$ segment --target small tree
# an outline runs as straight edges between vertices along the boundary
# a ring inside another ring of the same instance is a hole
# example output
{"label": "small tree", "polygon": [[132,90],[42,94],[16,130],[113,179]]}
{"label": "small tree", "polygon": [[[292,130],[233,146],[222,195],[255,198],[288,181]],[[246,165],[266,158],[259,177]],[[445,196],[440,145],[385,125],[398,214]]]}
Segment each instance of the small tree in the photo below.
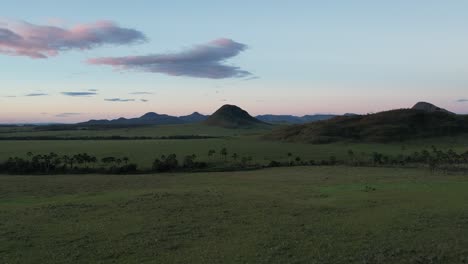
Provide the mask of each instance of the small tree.
{"label": "small tree", "polygon": [[298,155],[295,159],[295,161],[298,165],[299,163],[300,165],[301,159]]}
{"label": "small tree", "polygon": [[247,166],[249,159],[248,161],[248,157],[242,157],[241,159],[241,163],[242,167],[246,167]]}
{"label": "small tree", "polygon": [[351,164],[354,165],[355,163],[355,158],[354,151],[350,149],[348,151],[348,156]]}
{"label": "small tree", "polygon": [[194,154],[190,155],[188,155],[184,157],[183,166],[186,168],[191,168],[195,167],[194,164],[195,166],[195,161],[196,155]]}
{"label": "small tree", "polygon": [[102,163],[106,164],[107,165],[111,165],[113,168],[113,164],[116,160],[116,158],[114,157],[105,157],[101,159]]}
{"label": "small tree", "polygon": [[227,157],[228,153],[227,149],[224,147],[220,150],[220,153],[223,157],[225,161],[227,161]]}
{"label": "small tree", "polygon": [[238,154],[237,153],[233,153],[232,155],[232,159],[236,162],[238,157]]}
{"label": "small tree", "polygon": [[253,160],[252,156],[248,156],[247,159],[248,164],[252,164],[251,163]]}
{"label": "small tree", "polygon": [[289,165],[292,165],[293,162],[292,159],[293,154],[290,152],[287,153],[287,154]]}
{"label": "small tree", "polygon": [[208,157],[212,158],[211,157],[217,152],[215,150],[211,149],[208,151]]}

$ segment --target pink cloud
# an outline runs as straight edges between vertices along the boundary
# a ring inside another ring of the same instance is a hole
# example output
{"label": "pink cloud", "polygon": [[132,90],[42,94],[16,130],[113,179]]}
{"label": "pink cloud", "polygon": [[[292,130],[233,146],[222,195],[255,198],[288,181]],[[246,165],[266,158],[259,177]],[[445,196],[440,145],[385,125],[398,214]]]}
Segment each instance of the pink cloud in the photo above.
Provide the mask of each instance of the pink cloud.
{"label": "pink cloud", "polygon": [[119,45],[130,44],[145,41],[146,38],[144,34],[134,29],[123,28],[110,21],[98,21],[90,24],[83,24],[68,28],[64,28],[56,26],[51,26],[35,25],[30,23],[24,22],[7,23],[0,26],[0,52],[7,55],[26,56],[32,58],[47,58],[51,56],[55,56],[60,52],[74,49],[83,50],[88,50],[106,44]]}
{"label": "pink cloud", "polygon": [[236,56],[247,48],[246,44],[239,43],[229,39],[222,38],[203,44],[197,45],[187,50],[176,53],[156,54],[152,55],[140,56],[112,57],[94,58],[87,61],[89,64],[100,65],[107,65],[122,69],[130,69],[157,73],[161,73],[174,76],[185,76],[217,79],[233,77],[244,77],[252,74],[247,71],[243,70],[238,67],[224,64],[226,60]]}

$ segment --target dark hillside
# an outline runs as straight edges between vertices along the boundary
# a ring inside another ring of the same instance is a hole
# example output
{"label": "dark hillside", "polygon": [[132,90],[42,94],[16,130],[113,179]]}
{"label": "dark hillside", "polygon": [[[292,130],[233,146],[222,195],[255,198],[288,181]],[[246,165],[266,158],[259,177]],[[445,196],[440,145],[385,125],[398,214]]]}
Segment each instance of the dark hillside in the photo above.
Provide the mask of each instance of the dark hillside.
{"label": "dark hillside", "polygon": [[280,140],[296,142],[325,143],[346,140],[378,142],[383,142],[400,141],[419,138],[443,136],[450,136],[462,133],[468,133],[468,117],[454,114],[444,111],[429,111],[410,109],[401,109],[382,112],[374,114],[350,116],[343,116],[323,121],[307,124],[290,126],[274,131],[270,134],[264,137],[268,139]]}

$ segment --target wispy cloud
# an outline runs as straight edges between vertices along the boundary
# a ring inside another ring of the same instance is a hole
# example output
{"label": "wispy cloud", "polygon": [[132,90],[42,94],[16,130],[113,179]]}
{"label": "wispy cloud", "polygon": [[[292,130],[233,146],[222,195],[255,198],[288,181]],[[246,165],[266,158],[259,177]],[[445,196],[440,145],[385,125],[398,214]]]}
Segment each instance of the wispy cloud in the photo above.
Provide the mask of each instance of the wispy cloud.
{"label": "wispy cloud", "polygon": [[98,94],[95,92],[62,92],[61,94],[66,96],[79,97],[87,97],[92,96]]}
{"label": "wispy cloud", "polygon": [[8,98],[13,98],[18,97],[13,95],[9,95],[7,96],[3,96],[1,97]]}
{"label": "wispy cloud", "polygon": [[83,113],[75,113],[71,112],[68,112],[64,113],[56,114],[55,117],[65,118],[68,117],[81,115]]}
{"label": "wispy cloud", "polygon": [[157,73],[161,73],[174,76],[185,76],[203,78],[219,79],[226,78],[238,78],[250,76],[250,72],[241,69],[235,66],[225,64],[226,60],[236,56],[247,48],[246,44],[239,43],[229,39],[218,39],[208,43],[195,46],[185,51],[174,53],[159,54],[142,56],[112,57],[93,58],[86,61],[90,64],[99,65],[109,65],[116,68],[143,71]]}
{"label": "wispy cloud", "polygon": [[455,101],[461,103],[468,102],[468,99],[459,99]]}
{"label": "wispy cloud", "polygon": [[135,95],[149,95],[154,93],[151,92],[132,92],[128,94]]}
{"label": "wispy cloud", "polygon": [[252,77],[245,78],[244,81],[247,81],[259,79],[261,77],[255,76],[250,76]]}
{"label": "wispy cloud", "polygon": [[88,91],[95,92],[99,91],[97,90],[99,89],[88,89]]}
{"label": "wispy cloud", "polygon": [[114,23],[109,21],[99,21],[89,24],[80,24],[70,28],[65,28],[47,25],[37,25],[29,23],[24,22],[10,22],[0,26],[0,53],[17,56],[24,56],[43,59],[51,56],[55,56],[63,51],[72,50],[88,50],[105,44],[122,45],[145,41],[146,38],[144,34],[134,29],[120,27]]}
{"label": "wispy cloud", "polygon": [[148,102],[148,100],[146,99],[140,99],[141,102]]}
{"label": "wispy cloud", "polygon": [[30,93],[23,96],[30,97],[45,96],[46,96],[50,95],[46,93]]}
{"label": "wispy cloud", "polygon": [[115,98],[107,98],[109,99],[104,99],[105,101],[114,102],[131,102],[135,101],[135,99],[131,99]]}

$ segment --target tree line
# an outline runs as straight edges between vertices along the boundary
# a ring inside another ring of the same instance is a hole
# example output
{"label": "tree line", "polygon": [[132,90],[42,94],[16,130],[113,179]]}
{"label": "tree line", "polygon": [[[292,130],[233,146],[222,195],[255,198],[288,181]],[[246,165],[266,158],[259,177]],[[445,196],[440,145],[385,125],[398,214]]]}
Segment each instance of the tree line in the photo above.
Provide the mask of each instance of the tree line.
{"label": "tree line", "polygon": [[52,152],[45,154],[33,154],[31,151],[26,154],[27,158],[13,157],[8,158],[5,162],[0,163],[0,172],[16,174],[45,174],[68,173],[131,173],[137,171],[137,164],[128,162],[131,160],[127,157],[104,157],[100,159],[87,153],[82,153],[71,155],[62,155]]}
{"label": "tree line", "polygon": [[[285,157],[280,161],[271,160],[267,165],[255,163],[252,156],[242,156],[235,152],[230,153],[227,148],[223,147],[218,151],[211,149],[207,151],[208,161],[200,161],[196,154],[185,155],[180,159],[173,153],[161,156],[153,160],[151,168],[147,169],[139,169],[136,163],[130,161],[128,157],[120,157],[108,156],[100,158],[86,153],[80,153],[72,155],[62,155],[52,152],[45,154],[34,154],[28,151],[26,158],[16,157],[11,157],[0,163],[0,173],[21,174],[48,174],[71,173],[75,174],[84,173],[111,173],[120,174],[187,171],[206,171],[213,170],[220,171],[254,169],[268,167],[307,166],[334,166],[338,165],[353,166],[381,166],[404,167],[428,167],[432,172],[437,170],[446,171],[468,171],[468,152],[458,153],[451,149],[444,151],[433,146],[428,150],[417,151],[409,154],[388,155],[380,152],[364,153],[358,153],[348,149],[346,159],[339,159],[333,155],[326,159],[316,160],[306,160],[290,152],[286,153]],[[215,161],[216,154],[219,158]]]}
{"label": "tree line", "polygon": [[380,152],[364,153],[357,153],[351,149],[347,151],[347,158],[341,160],[332,155],[327,159],[305,161],[299,156],[294,156],[291,152],[287,153],[288,161],[284,162],[275,161],[271,161],[269,165],[271,167],[290,166],[312,166],[317,165],[322,166],[345,165],[349,166],[374,167],[380,166],[403,167],[426,167],[432,172],[438,170],[446,172],[451,171],[468,171],[468,151],[462,153],[458,153],[451,149],[446,150],[446,151],[438,149],[433,145],[429,150],[425,149],[408,154],[389,155]]}

